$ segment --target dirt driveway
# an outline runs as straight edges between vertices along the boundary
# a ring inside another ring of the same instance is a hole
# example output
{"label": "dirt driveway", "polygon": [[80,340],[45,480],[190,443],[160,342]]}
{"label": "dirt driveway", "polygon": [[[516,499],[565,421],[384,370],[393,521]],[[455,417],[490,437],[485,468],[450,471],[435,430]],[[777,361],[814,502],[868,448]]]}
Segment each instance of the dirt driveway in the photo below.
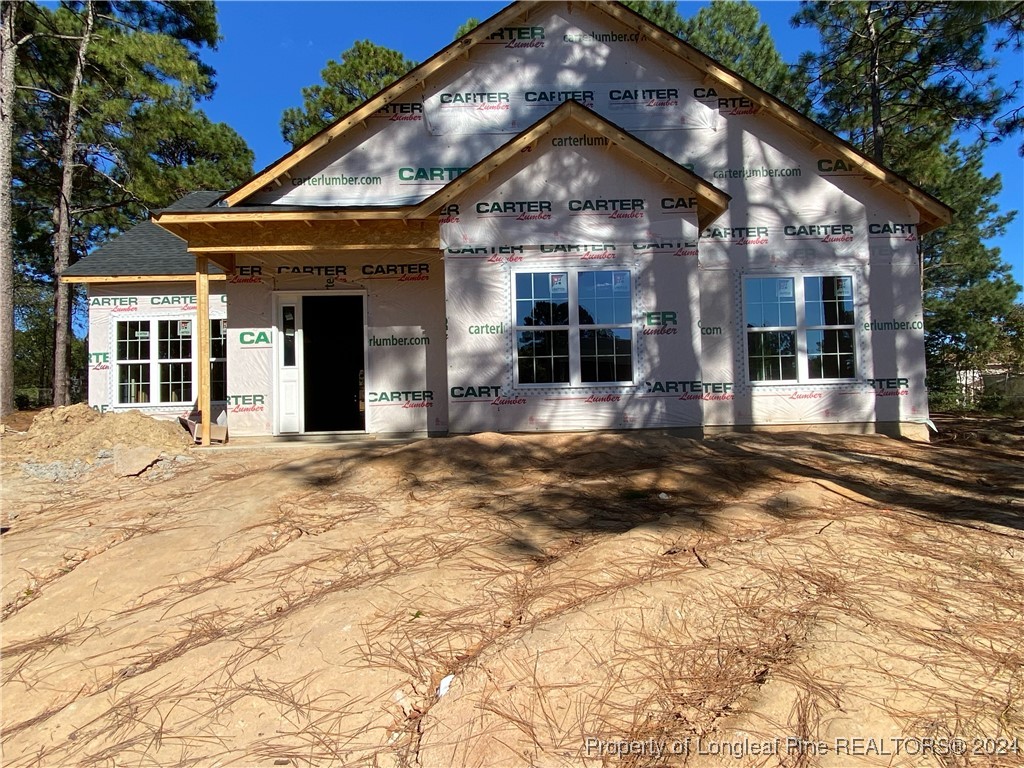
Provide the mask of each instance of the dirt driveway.
{"label": "dirt driveway", "polygon": [[1024,766],[1024,422],[949,422],[930,446],[874,436],[734,435],[699,442],[657,433],[505,436],[490,434],[397,444],[303,445],[193,450],[174,431],[136,415],[102,416],[79,407],[41,414],[30,432],[3,434],[2,739],[4,766],[838,766]]}

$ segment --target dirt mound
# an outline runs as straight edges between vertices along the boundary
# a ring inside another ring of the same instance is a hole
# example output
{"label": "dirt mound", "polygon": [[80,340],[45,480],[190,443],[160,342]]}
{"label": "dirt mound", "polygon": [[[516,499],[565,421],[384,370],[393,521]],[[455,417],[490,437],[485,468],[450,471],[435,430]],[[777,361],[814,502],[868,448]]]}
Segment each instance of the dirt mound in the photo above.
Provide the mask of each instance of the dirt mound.
{"label": "dirt mound", "polygon": [[158,420],[135,411],[102,414],[82,403],[70,406],[45,409],[38,414],[27,433],[4,436],[4,453],[17,459],[59,461],[91,460],[118,445],[129,447],[144,446],[176,454],[187,450],[191,444],[190,436],[175,422]]}

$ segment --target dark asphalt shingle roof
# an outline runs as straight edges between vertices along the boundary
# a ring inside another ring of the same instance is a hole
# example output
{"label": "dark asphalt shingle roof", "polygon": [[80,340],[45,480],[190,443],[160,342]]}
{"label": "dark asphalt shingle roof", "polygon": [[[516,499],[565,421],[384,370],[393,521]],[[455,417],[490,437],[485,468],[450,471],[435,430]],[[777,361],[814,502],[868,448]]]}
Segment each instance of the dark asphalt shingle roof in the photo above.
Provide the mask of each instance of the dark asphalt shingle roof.
{"label": "dark asphalt shingle roof", "polygon": [[197,191],[188,194],[172,203],[162,210],[171,211],[188,211],[201,210],[207,208],[212,207],[217,200],[224,196],[224,193],[219,191]]}
{"label": "dark asphalt shingle roof", "polygon": [[[185,241],[151,222],[146,220],[117,236],[65,270],[64,275],[72,276],[182,275],[195,273],[195,257],[188,253]],[[216,191],[202,191],[189,194],[171,204],[166,210],[182,211],[199,210],[209,207],[224,194]],[[210,273],[223,273],[219,266],[210,263]]]}

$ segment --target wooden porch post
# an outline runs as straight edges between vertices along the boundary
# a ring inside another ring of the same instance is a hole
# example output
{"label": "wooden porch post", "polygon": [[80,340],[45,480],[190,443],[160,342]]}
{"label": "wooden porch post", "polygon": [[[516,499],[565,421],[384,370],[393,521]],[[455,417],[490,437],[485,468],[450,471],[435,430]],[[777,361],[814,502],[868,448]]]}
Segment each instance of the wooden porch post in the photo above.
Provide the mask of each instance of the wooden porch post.
{"label": "wooden porch post", "polygon": [[196,378],[198,389],[198,408],[202,415],[201,430],[201,446],[209,446],[211,442],[211,390],[210,357],[211,348],[209,298],[209,260],[207,256],[196,256],[196,287],[198,338],[198,368]]}

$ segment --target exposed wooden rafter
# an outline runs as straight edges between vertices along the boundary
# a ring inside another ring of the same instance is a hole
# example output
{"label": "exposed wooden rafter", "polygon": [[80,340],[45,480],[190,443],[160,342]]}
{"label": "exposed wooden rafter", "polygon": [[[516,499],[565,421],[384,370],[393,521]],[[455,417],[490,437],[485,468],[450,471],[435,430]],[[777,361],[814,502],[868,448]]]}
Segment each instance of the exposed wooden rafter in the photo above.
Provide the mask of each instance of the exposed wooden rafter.
{"label": "exposed wooden rafter", "polygon": [[[150,283],[173,282],[195,282],[195,274],[177,274],[173,275],[61,275],[61,281],[69,283],[93,284],[116,283]],[[209,280],[225,280],[227,276],[223,274],[209,274]]]}

